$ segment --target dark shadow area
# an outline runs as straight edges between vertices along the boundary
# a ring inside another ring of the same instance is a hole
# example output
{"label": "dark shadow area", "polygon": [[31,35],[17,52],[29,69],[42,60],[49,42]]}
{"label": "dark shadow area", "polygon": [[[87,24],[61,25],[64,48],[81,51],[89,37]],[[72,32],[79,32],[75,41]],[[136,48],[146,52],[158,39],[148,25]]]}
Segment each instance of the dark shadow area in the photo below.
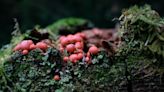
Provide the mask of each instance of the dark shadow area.
{"label": "dark shadow area", "polygon": [[87,19],[92,21],[95,25],[96,26],[102,28],[110,28],[115,26],[114,22],[112,20],[113,18],[118,17],[120,16],[121,12],[122,9],[127,8],[131,6],[136,4],[137,5],[149,4],[151,5],[153,9],[157,10],[162,17],[164,14],[163,9],[164,11],[164,7],[163,5],[164,1],[162,0],[157,0],[159,1],[153,0],[70,0],[20,0],[0,0],[0,26],[1,30],[0,37],[0,47],[5,44],[9,43],[10,39],[11,39],[11,35],[10,35],[13,30],[14,22],[13,23],[13,18],[17,18],[20,25],[22,31],[33,28],[37,24],[41,26],[41,27],[45,27],[50,24],[59,19],[67,17],[78,17]]}

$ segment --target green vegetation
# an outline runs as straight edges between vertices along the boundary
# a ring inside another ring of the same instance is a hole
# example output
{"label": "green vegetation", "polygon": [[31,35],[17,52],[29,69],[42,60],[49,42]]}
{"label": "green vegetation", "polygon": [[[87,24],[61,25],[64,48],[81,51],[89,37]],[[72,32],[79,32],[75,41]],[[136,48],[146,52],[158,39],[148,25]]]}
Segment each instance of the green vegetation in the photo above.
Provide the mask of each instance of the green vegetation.
{"label": "green vegetation", "polygon": [[[63,57],[61,53],[55,48],[58,42],[56,36],[58,32],[62,27],[66,28],[74,33],[74,27],[80,24],[80,25],[84,23],[84,21],[80,19],[64,19],[51,25],[44,29],[34,28],[36,29],[20,35],[18,27],[15,32],[18,36],[13,36],[11,43],[5,46],[1,49],[0,62],[0,91],[13,92],[30,92],[41,91],[45,92],[49,91],[64,92],[90,92],[94,91],[111,92],[118,92],[124,90],[130,92],[134,91],[136,92],[141,90],[139,87],[135,88],[138,84],[134,81],[143,80],[148,80],[148,87],[155,89],[159,89],[159,82],[154,82],[148,79],[162,79],[164,71],[163,72],[164,46],[164,19],[162,18],[153,10],[147,4],[143,7],[136,6],[132,7],[127,10],[123,11],[123,13],[119,19],[121,24],[119,30],[122,41],[115,55],[109,57],[108,52],[101,50],[98,55],[91,55],[92,59],[92,64],[87,64],[82,60],[78,61],[78,63],[74,64],[70,62],[64,63],[62,59]],[[52,40],[53,46],[44,52],[39,49],[35,49],[30,51],[28,55],[23,55],[18,51],[12,53],[12,48],[22,40],[29,38],[36,41],[40,41],[42,37],[46,39]],[[53,80],[53,76],[57,74],[60,75],[61,80],[57,81]],[[41,37],[40,39],[35,39],[36,37],[32,34],[37,32],[37,37]],[[51,35],[46,38],[42,36],[45,34]],[[155,88],[151,87],[153,83],[156,87]],[[145,87],[145,91],[147,91]]]}
{"label": "green vegetation", "polygon": [[93,26],[92,23],[87,20],[78,18],[63,18],[65,19],[61,19],[56,22],[55,22],[47,27],[45,28],[51,31],[56,34],[68,34],[75,33],[88,28]]}
{"label": "green vegetation", "polygon": [[[143,7],[134,6],[127,10],[125,10],[119,19],[121,24],[119,31],[121,35],[123,41],[121,46],[118,51],[117,56],[121,57],[121,61],[119,60],[118,62],[122,61],[125,65],[125,74],[127,81],[127,88],[129,88],[129,91],[139,91],[143,88],[141,87],[135,88],[136,85],[140,85],[140,83],[136,84],[133,84],[134,82],[144,80],[149,80],[147,85],[151,86],[151,83],[154,83],[154,86],[157,86],[158,91],[159,85],[157,84],[161,81],[155,82],[154,81],[154,80],[163,78],[163,69],[164,51],[164,28],[164,19],[159,16],[157,12],[151,9],[150,6],[146,5]],[[155,76],[157,77],[155,79],[154,75]],[[146,88],[144,88],[147,92]],[[142,85],[144,86],[143,82]],[[149,88],[152,89],[154,88]]]}
{"label": "green vegetation", "polygon": [[[160,17],[156,11],[152,10],[151,10],[150,6],[146,5],[143,7],[139,7],[135,6],[124,12],[123,13],[120,18],[121,22],[121,27],[120,32],[122,32],[126,44],[128,44],[127,46],[131,47],[130,48],[126,48],[127,50],[131,49],[135,49],[133,48],[138,45],[138,48],[140,52],[141,50],[139,49],[144,49],[146,50],[147,48],[154,54],[162,55],[164,57],[164,37],[164,29],[163,31],[164,25],[164,19]],[[135,46],[130,46],[133,45]]]}

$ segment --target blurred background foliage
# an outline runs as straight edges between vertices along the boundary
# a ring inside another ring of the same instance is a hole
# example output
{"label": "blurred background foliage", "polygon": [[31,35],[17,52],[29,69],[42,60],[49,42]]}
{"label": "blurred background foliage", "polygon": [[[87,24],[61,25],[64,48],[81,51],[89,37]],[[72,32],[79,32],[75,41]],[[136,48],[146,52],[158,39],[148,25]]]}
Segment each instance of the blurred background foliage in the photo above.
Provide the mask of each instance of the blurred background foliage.
{"label": "blurred background foliage", "polygon": [[37,24],[41,26],[41,27],[45,27],[54,22],[62,18],[71,17],[75,17],[87,19],[91,21],[95,24],[96,27],[105,28],[110,28],[115,26],[114,22],[112,22],[112,19],[120,16],[121,12],[122,9],[127,8],[131,6],[136,4],[138,5],[149,4],[151,5],[153,9],[157,10],[162,17],[164,14],[163,9],[164,11],[164,5],[163,7],[164,1],[162,0],[0,0],[0,47],[5,44],[9,43],[9,42],[11,38],[11,32],[15,29],[13,29],[15,22],[14,24],[13,18],[17,18],[20,25],[21,30],[24,31],[32,28]]}

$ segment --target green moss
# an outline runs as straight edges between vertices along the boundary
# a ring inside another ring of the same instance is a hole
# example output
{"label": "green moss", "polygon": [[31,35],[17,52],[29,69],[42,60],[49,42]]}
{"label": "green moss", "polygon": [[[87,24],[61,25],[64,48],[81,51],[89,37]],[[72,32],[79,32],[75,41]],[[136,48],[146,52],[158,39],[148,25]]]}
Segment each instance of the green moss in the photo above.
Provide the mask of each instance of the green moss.
{"label": "green moss", "polygon": [[51,31],[55,34],[57,34],[62,33],[59,31],[63,31],[64,34],[64,32],[67,33],[74,33],[82,30],[79,28],[83,28],[84,25],[84,27],[87,26],[85,27],[92,26],[92,24],[87,20],[79,18],[63,18],[65,19],[61,19],[46,27],[45,29],[47,29]]}
{"label": "green moss", "polygon": [[155,54],[162,55],[164,58],[164,45],[163,47],[164,41],[164,28],[163,30],[164,24],[164,19],[160,17],[156,11],[151,9],[151,7],[147,5],[146,5],[143,7],[134,6],[127,10],[125,10],[119,19],[120,19],[121,23],[120,31],[124,40],[125,40],[125,44],[127,47],[127,44],[130,48],[124,48],[128,50],[131,48],[133,48],[140,49],[139,51],[141,52],[141,48],[142,49],[144,49],[147,53],[149,49],[153,54]]}
{"label": "green moss", "polygon": [[[0,86],[0,90],[9,92],[12,90],[16,92],[20,91],[21,92],[41,91],[45,92],[49,91],[66,92],[72,92],[76,91],[81,92],[101,91],[110,92],[108,91],[118,92],[123,89],[128,91],[133,89],[133,82],[142,78],[154,78],[151,76],[159,75],[163,75],[163,61],[162,63],[163,55],[163,28],[162,30],[164,24],[163,20],[156,12],[147,5],[143,7],[134,6],[127,10],[125,10],[120,18],[121,25],[120,28],[121,37],[123,38],[122,44],[114,57],[109,57],[105,52],[101,51],[98,55],[92,56],[92,63],[94,64],[89,65],[81,59],[77,64],[67,63],[63,63],[61,59],[62,58],[61,54],[57,50],[53,48],[49,48],[44,55],[41,50],[37,49],[32,51],[26,56],[22,55],[18,52],[13,53],[12,48],[18,43],[25,38],[30,38],[28,32],[24,34],[20,34],[19,36],[13,38],[10,44],[5,46],[1,49],[2,53],[0,53],[0,60],[2,60],[0,70],[0,84],[5,86]],[[57,38],[56,34],[59,29],[64,26],[69,30],[74,30],[73,27],[79,25],[83,24],[85,21],[77,19],[64,19],[49,26],[45,29],[35,29],[41,31],[47,30],[50,35],[51,39]],[[56,81],[52,80],[52,79],[55,74],[59,74],[61,78],[61,81]],[[10,57],[13,59],[10,62],[8,59],[6,59]]]}
{"label": "green moss", "polygon": [[[39,49],[38,49],[31,51],[30,52],[28,55],[24,56],[19,52],[15,52],[12,56],[13,61],[8,61],[4,63],[3,70],[3,77],[0,84],[2,85],[5,84],[2,89],[1,87],[0,90],[11,92],[12,89],[15,92],[21,91],[22,92],[41,91],[46,92],[51,90],[52,91],[59,88],[60,86],[58,85],[61,85],[54,80],[53,81],[53,76],[54,76],[56,72],[55,72],[58,68],[60,71],[61,65],[61,58],[58,51],[56,49],[50,48],[49,48],[47,52],[47,55],[43,55],[41,50]],[[53,57],[57,57],[58,58],[53,58]]]}

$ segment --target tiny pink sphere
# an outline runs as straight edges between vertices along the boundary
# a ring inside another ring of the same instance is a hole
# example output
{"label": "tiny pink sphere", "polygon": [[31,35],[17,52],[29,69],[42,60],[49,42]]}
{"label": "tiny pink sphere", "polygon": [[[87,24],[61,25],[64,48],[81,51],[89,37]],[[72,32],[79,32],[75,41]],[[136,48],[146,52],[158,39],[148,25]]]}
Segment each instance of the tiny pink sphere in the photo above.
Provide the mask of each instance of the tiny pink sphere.
{"label": "tiny pink sphere", "polygon": [[48,47],[46,43],[42,42],[38,42],[36,45],[36,47],[41,49],[42,50],[46,50]]}
{"label": "tiny pink sphere", "polygon": [[68,38],[63,38],[61,41],[61,45],[64,46],[68,44],[69,42]]}
{"label": "tiny pink sphere", "polygon": [[83,44],[80,43],[82,42],[76,42],[75,44],[75,48],[79,49],[83,49]]}
{"label": "tiny pink sphere", "polygon": [[96,46],[93,46],[89,48],[89,52],[92,54],[97,54],[99,50],[98,49]]}
{"label": "tiny pink sphere", "polygon": [[23,50],[22,53],[24,55],[28,54],[28,50]]}
{"label": "tiny pink sphere", "polygon": [[77,54],[73,54],[69,56],[70,61],[72,61],[72,62],[76,60],[78,60],[78,58]]}
{"label": "tiny pink sphere", "polygon": [[74,43],[75,41],[73,37],[75,36],[73,35],[69,35],[67,36],[69,43]]}
{"label": "tiny pink sphere", "polygon": [[78,56],[78,60],[82,59],[83,58],[83,54],[81,53],[79,53]]}
{"label": "tiny pink sphere", "polygon": [[30,50],[36,49],[36,45],[35,44],[31,44],[30,46]]}
{"label": "tiny pink sphere", "polygon": [[70,59],[69,58],[65,56],[64,58],[63,56],[63,61],[66,62]]}
{"label": "tiny pink sphere", "polygon": [[74,52],[75,51],[75,47],[74,44],[69,44],[66,46],[66,50],[69,52]]}
{"label": "tiny pink sphere", "polygon": [[27,49],[25,50],[29,50],[30,46],[30,44],[28,40],[25,40],[21,42],[20,45],[22,50]]}
{"label": "tiny pink sphere", "polygon": [[83,39],[79,36],[76,35],[72,38],[77,42],[81,42],[82,40]]}
{"label": "tiny pink sphere", "polygon": [[87,56],[85,59],[86,62],[89,62],[90,60],[89,56],[88,58]]}
{"label": "tiny pink sphere", "polygon": [[33,44],[34,44],[32,40],[27,40],[30,45]]}

